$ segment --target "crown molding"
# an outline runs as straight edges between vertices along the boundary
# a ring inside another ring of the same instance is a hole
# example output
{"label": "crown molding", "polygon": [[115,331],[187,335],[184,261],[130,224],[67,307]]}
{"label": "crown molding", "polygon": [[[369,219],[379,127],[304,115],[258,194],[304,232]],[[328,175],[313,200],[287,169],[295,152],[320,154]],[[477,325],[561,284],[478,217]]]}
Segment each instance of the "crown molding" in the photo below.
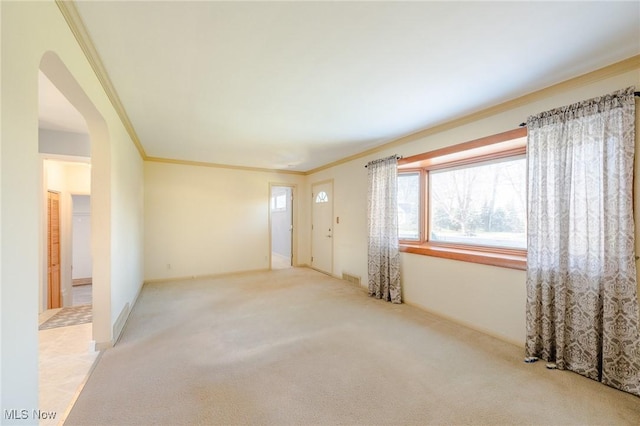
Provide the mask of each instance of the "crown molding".
{"label": "crown molding", "polygon": [[193,161],[169,159],[156,157],[149,157],[146,153],[112,83],[96,49],[81,18],[73,0],[54,0],[57,5],[85,55],[99,81],[141,156],[145,161],[241,170],[300,175],[311,175],[330,168],[380,152],[403,145],[409,142],[461,126],[563,92],[627,72],[640,69],[640,54],[621,61],[536,91],[502,103],[437,125],[420,130],[392,140],[384,144],[307,171],[296,171],[238,166]]}
{"label": "crown molding", "polygon": [[89,63],[121,121],[143,160],[147,158],[146,153],[119,97],[116,90],[111,81],[99,55],[82,20],[74,2],[70,0],[54,0],[58,7]]}
{"label": "crown molding", "polygon": [[409,134],[392,140],[384,144],[308,171],[304,174],[309,175],[364,157],[386,150],[435,134],[492,116],[554,95],[563,92],[631,71],[640,69],[640,54],[621,61],[587,73],[519,97],[485,109],[427,128]]}
{"label": "crown molding", "polygon": [[296,175],[300,175],[302,176],[307,175],[307,172],[281,169],[257,168],[258,167],[241,166],[221,164],[206,162],[201,162],[186,160],[181,160],[156,157],[146,157],[144,161],[172,164],[195,166],[227,169],[247,171],[257,172],[272,173]]}

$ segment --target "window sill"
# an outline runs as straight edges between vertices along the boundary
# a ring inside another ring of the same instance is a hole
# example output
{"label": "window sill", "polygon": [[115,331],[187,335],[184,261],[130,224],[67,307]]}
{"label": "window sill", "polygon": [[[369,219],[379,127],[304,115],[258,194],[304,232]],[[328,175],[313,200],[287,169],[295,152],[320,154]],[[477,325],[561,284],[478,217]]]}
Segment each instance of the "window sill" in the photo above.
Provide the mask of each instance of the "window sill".
{"label": "window sill", "polygon": [[420,244],[400,243],[400,252],[417,254],[463,261],[507,268],[522,270],[526,270],[526,251],[521,250],[486,249],[482,248],[472,249],[467,247],[429,244]]}

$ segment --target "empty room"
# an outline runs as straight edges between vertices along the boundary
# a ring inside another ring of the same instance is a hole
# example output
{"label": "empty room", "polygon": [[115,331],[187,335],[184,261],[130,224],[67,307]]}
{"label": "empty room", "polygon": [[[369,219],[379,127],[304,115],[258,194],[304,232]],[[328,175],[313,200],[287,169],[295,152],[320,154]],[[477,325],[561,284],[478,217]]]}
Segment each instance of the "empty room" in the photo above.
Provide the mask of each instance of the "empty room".
{"label": "empty room", "polygon": [[635,425],[640,423],[640,339],[638,254],[640,250],[640,170],[636,151],[640,144],[640,4],[636,1],[501,2],[201,1],[1,1],[0,273],[0,423],[10,425],[113,425],[182,424],[357,425],[462,424]]}

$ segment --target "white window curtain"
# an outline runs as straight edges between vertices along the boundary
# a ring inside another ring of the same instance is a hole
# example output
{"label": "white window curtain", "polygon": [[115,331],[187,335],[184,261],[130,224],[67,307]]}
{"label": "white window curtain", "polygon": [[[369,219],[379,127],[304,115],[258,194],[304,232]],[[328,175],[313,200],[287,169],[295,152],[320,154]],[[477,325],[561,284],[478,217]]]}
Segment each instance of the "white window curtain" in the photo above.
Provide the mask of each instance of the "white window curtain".
{"label": "white window curtain", "polygon": [[369,188],[368,194],[368,281],[369,295],[378,298],[395,303],[401,303],[400,273],[400,262],[398,234],[397,187],[397,155],[367,163]]}
{"label": "white window curtain", "polygon": [[526,355],[554,362],[558,368],[571,370],[624,391],[640,395],[640,340],[638,332],[638,303],[636,277],[633,208],[633,184],[635,103],[633,87],[611,94],[539,114],[528,119],[528,243],[527,272],[527,328]]}

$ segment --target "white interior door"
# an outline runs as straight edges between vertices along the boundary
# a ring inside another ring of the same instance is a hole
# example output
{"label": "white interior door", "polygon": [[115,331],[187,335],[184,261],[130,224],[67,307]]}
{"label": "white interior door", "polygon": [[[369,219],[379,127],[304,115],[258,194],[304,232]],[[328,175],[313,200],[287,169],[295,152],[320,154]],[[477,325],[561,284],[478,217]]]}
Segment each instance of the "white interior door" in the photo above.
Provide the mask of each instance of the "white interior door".
{"label": "white interior door", "polygon": [[293,188],[288,186],[279,186],[271,185],[270,207],[271,235],[271,269],[279,269],[290,268],[293,263],[293,250],[292,246],[293,224]]}
{"label": "white interior door", "polygon": [[333,271],[333,180],[312,185],[312,234],[311,267],[331,275]]}
{"label": "white interior door", "polygon": [[72,280],[83,279],[88,279],[92,277],[91,238],[91,224],[90,195],[78,195],[74,194],[71,196],[73,201],[72,216]]}

